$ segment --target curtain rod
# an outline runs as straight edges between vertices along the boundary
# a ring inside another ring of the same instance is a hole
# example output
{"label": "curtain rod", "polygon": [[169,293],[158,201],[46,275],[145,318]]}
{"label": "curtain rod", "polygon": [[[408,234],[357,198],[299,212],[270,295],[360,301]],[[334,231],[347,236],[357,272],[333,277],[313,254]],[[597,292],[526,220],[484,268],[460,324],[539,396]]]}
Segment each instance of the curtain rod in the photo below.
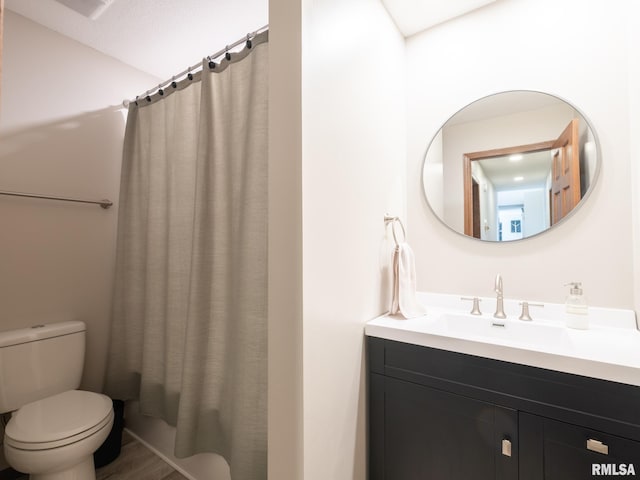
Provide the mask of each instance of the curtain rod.
{"label": "curtain rod", "polygon": [[[158,86],[148,90],[131,101],[126,99],[121,102],[126,109],[131,102],[137,103],[139,98],[146,98],[149,102],[151,94],[161,91],[165,87],[174,84],[177,79],[195,73],[202,68],[202,62],[200,62],[191,66],[179,73],[173,76],[172,78],[161,83]],[[206,57],[210,62],[224,54],[225,54],[228,61],[229,59],[230,50],[246,42],[248,47],[251,48],[251,40],[258,34],[268,30],[269,23],[253,32],[249,33],[244,37],[236,41],[215,53]]]}
{"label": "curtain rod", "polygon": [[24,193],[20,192],[4,191],[0,191],[0,195],[15,196],[20,197],[33,198],[53,200],[62,201],[82,203],[93,204],[100,205],[103,209],[107,209],[113,205],[111,201],[106,199],[102,200],[89,200],[56,196],[39,194]]}

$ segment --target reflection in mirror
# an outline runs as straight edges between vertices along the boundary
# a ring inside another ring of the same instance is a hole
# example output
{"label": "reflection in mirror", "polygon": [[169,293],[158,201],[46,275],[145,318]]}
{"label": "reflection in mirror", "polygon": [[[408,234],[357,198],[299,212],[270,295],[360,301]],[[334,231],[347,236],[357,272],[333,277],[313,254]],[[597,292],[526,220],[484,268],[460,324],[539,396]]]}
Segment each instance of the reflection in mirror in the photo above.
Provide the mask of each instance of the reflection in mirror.
{"label": "reflection in mirror", "polygon": [[512,91],[489,96],[467,106],[448,120],[432,141],[426,155],[423,170],[423,186],[428,203],[435,214],[448,226],[457,232],[482,240],[499,242],[523,239],[544,232],[568,216],[582,201],[593,186],[599,167],[595,134],[585,118],[572,106],[554,96],[532,91]]}

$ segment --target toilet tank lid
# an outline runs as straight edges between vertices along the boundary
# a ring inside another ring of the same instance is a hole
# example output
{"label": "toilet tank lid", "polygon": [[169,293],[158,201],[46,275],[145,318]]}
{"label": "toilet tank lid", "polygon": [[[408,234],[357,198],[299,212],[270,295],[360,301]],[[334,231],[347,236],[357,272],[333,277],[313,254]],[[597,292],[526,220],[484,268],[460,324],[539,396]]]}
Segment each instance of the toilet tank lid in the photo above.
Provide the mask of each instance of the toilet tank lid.
{"label": "toilet tank lid", "polygon": [[85,323],[81,321],[66,321],[62,322],[36,325],[25,328],[0,332],[0,348],[3,348],[26,343],[86,331]]}

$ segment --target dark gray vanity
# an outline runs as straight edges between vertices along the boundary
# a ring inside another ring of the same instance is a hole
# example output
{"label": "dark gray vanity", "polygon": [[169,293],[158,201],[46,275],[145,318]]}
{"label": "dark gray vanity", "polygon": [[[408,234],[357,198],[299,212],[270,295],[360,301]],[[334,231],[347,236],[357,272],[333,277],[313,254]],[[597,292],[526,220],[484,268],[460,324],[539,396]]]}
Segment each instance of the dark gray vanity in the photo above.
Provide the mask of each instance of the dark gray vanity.
{"label": "dark gray vanity", "polygon": [[369,403],[369,480],[487,480],[491,479],[550,480],[582,480],[634,473],[640,476],[640,387],[611,381],[461,353],[369,336],[367,341]]}

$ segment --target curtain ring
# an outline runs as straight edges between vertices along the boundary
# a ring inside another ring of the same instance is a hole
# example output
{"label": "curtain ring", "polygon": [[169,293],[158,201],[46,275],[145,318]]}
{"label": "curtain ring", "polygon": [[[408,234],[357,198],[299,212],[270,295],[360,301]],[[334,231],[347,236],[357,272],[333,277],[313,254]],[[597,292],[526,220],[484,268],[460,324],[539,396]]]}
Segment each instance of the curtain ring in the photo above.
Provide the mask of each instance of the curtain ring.
{"label": "curtain ring", "polygon": [[225,49],[225,57],[227,61],[230,61],[231,59],[231,55],[229,51],[229,45],[227,45]]}

